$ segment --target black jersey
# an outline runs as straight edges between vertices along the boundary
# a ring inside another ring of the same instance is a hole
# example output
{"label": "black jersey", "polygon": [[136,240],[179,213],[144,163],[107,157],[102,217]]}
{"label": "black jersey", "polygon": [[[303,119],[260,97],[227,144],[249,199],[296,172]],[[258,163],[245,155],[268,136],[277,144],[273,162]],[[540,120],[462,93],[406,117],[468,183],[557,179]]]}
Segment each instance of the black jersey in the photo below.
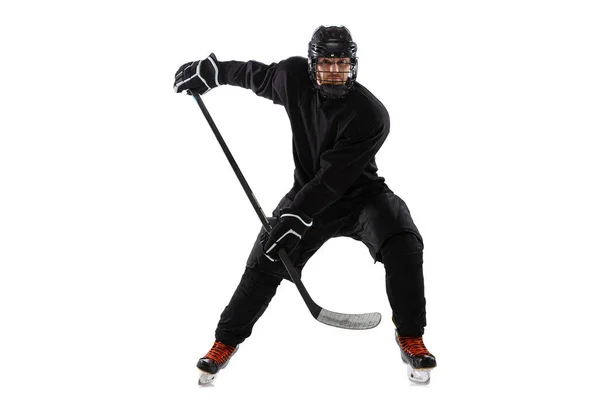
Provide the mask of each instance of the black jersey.
{"label": "black jersey", "polygon": [[318,93],[309,77],[307,59],[302,57],[292,57],[277,63],[268,65],[255,61],[242,62],[236,61],[218,62],[220,81],[228,84],[250,89],[259,96],[270,99],[276,104],[284,106],[290,120],[293,136],[294,184],[289,194],[293,201],[290,206],[298,209],[311,217],[321,213],[333,204],[351,204],[387,190],[383,177],[378,177],[375,156],[389,133],[389,115],[382,103],[363,86],[356,82],[353,89],[342,99],[324,99]]}

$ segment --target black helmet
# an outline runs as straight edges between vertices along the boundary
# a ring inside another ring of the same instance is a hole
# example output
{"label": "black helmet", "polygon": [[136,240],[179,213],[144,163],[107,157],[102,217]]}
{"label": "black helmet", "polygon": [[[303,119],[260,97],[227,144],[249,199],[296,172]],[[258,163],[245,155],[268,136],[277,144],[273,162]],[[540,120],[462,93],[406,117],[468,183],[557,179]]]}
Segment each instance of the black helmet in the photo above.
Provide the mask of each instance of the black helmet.
{"label": "black helmet", "polygon": [[[321,26],[315,30],[309,44],[308,53],[308,57],[309,75],[315,88],[319,90],[325,97],[334,98],[342,97],[348,93],[353,86],[356,79],[358,58],[356,57],[357,49],[357,45],[353,41],[349,30],[343,26]],[[350,70],[347,81],[343,84],[317,84],[316,70],[318,57],[350,58]]]}

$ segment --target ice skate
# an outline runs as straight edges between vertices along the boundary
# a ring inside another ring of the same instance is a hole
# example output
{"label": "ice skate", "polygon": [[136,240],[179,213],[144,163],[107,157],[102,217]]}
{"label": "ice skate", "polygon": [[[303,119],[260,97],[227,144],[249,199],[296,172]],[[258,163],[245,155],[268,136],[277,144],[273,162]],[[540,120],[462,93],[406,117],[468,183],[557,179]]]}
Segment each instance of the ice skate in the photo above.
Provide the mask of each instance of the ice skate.
{"label": "ice skate", "polygon": [[203,385],[213,382],[220,370],[226,367],[226,366],[233,355],[238,349],[240,345],[233,347],[217,341],[216,340],[208,353],[197,362],[197,367],[201,372],[198,384]]}
{"label": "ice skate", "polygon": [[400,347],[402,360],[407,366],[407,371],[409,380],[418,384],[428,384],[430,381],[430,371],[437,366],[435,357],[427,350],[423,342],[422,337],[401,337],[395,332],[396,341]]}

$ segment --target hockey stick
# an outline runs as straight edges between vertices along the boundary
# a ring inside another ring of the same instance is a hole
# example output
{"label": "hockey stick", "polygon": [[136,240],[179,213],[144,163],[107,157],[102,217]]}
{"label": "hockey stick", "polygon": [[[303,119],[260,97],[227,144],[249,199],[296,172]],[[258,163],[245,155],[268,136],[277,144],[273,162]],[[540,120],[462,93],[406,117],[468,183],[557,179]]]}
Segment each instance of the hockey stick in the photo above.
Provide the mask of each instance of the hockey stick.
{"label": "hockey stick", "polygon": [[[282,261],[293,282],[296,286],[314,318],[319,322],[336,327],[348,329],[368,329],[376,327],[381,320],[381,314],[377,312],[373,313],[357,314],[344,314],[330,311],[321,307],[314,302],[307,291],[297,271],[293,268],[292,263],[284,249],[280,249],[278,254]],[[191,92],[202,111],[214,133],[226,156],[235,173],[266,231],[270,232],[272,228],[237,164],[227,146],[212,118],[198,93]]]}

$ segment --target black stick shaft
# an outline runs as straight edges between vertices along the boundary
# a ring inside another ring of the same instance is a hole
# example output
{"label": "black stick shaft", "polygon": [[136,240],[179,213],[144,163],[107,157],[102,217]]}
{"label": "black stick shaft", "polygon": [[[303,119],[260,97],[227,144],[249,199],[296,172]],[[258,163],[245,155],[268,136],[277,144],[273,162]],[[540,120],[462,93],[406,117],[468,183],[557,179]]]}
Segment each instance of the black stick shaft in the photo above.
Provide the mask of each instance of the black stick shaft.
{"label": "black stick shaft", "polygon": [[[191,92],[202,111],[214,133],[229,162],[235,173],[266,231],[270,232],[272,228],[241,171],[218,129],[215,124],[211,116],[198,93]],[[300,292],[312,315],[316,318],[319,316],[322,308],[313,301],[301,280],[298,273],[293,267],[291,261],[286,253],[284,249],[280,249],[278,253],[287,271]]]}
{"label": "black stick shaft", "polygon": [[236,175],[251,203],[265,229],[268,233],[272,228],[246,180],[232,154],[229,149],[201,98],[199,94],[193,92],[193,95],[213,131],[219,143]]}

